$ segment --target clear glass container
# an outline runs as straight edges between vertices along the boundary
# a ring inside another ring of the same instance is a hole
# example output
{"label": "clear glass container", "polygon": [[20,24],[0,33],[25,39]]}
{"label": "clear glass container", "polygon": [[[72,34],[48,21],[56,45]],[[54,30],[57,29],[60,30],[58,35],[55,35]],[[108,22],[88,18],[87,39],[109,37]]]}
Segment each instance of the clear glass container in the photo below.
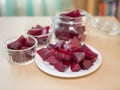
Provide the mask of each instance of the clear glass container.
{"label": "clear glass container", "polygon": [[86,28],[87,16],[87,12],[83,10],[79,10],[81,15],[80,17],[69,17],[61,16],[61,14],[67,13],[73,10],[68,10],[66,11],[60,12],[60,11],[55,14],[57,15],[53,17],[53,22],[51,28],[53,29],[55,37],[58,39],[62,40],[66,40],[67,41],[73,38],[77,38],[82,41],[85,41],[86,35],[86,31],[87,33]]}
{"label": "clear glass container", "polygon": [[8,59],[10,62],[10,63],[18,65],[25,65],[30,63],[34,61],[35,54],[36,52],[37,41],[34,37],[28,36],[24,36],[27,38],[28,37],[34,41],[34,45],[28,48],[17,50],[9,49],[7,45],[12,42],[18,39],[19,36],[14,36],[16,37],[12,37],[6,40],[3,45],[7,53]]}

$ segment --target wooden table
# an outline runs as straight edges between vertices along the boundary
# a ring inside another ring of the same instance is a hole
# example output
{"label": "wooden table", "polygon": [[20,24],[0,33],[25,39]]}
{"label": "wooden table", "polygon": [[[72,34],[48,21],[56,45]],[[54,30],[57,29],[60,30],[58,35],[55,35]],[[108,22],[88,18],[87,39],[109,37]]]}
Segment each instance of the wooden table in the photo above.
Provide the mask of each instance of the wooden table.
{"label": "wooden table", "polygon": [[[2,46],[4,40],[6,40],[8,38],[17,34],[22,34],[27,27],[34,24],[48,25],[52,25],[51,24],[52,21],[50,17],[0,17],[0,90],[120,90],[120,35],[116,36],[111,36],[95,28],[88,22],[87,27],[88,33],[86,41],[86,43],[92,46],[98,50],[101,53],[102,57],[102,64],[100,68],[95,72],[87,76],[76,78],[67,79],[63,78],[59,78],[48,75],[39,70],[34,62],[28,65],[24,66],[19,66],[13,65],[9,63],[6,57],[6,53]],[[103,17],[110,20],[114,23],[118,24],[118,23],[114,17]]]}

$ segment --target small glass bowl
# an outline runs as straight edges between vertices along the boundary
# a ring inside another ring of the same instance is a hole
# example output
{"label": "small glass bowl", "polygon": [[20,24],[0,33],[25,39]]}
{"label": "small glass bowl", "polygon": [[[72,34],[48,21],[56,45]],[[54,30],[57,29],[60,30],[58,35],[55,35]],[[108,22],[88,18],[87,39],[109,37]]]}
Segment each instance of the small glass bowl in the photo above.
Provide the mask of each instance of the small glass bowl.
{"label": "small glass bowl", "polygon": [[[30,29],[32,28],[31,27],[25,30],[25,32],[26,34],[35,38],[36,38],[38,43],[37,46],[44,45],[48,44],[50,42],[52,34],[53,33],[51,29],[50,28],[49,33],[41,35],[31,35],[27,33],[29,29]],[[32,29],[33,30],[38,30],[36,29]]]}
{"label": "small glass bowl", "polygon": [[34,45],[28,48],[20,50],[16,50],[10,49],[7,47],[7,43],[8,44],[18,39],[20,37],[18,36],[12,37],[6,40],[3,45],[5,49],[6,50],[8,55],[7,54],[8,58],[8,61],[9,59],[10,63],[18,65],[26,65],[34,61],[35,54],[36,52],[37,41],[34,37],[30,36],[26,36],[28,35],[24,36],[27,38],[28,37],[32,39],[33,41],[34,39]]}

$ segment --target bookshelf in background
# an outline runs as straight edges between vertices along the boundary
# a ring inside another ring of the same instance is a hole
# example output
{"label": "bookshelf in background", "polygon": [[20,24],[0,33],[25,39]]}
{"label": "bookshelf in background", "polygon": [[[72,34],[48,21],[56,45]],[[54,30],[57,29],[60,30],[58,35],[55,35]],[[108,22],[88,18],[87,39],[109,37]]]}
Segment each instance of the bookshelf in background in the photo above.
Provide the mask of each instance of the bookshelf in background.
{"label": "bookshelf in background", "polygon": [[115,16],[120,23],[120,0],[98,0],[97,4],[98,2],[98,6],[96,3],[97,9],[96,15],[103,16]]}

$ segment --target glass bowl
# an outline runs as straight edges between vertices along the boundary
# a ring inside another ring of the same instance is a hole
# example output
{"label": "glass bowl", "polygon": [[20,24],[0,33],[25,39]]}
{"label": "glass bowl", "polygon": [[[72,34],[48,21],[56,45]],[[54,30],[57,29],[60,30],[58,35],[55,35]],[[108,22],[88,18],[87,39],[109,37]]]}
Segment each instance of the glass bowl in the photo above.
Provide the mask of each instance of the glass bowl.
{"label": "glass bowl", "polygon": [[37,46],[44,45],[48,44],[51,39],[52,34],[52,30],[50,28],[48,33],[46,33],[38,35],[33,35],[28,33],[28,31],[32,29],[33,30],[41,30],[39,29],[31,28],[35,26],[34,24],[34,26],[27,28],[25,31],[26,34],[33,37],[37,39],[38,43]]}
{"label": "glass bowl", "polygon": [[[8,44],[9,44],[17,40],[20,36],[18,36],[12,37],[6,40],[3,45],[5,49],[7,52],[8,59],[10,62],[10,63],[18,65],[25,65],[30,63],[34,61],[34,59],[36,51],[37,41],[34,37],[25,35],[24,36],[28,41],[28,38],[32,40],[34,43],[31,47],[25,48],[25,47],[22,49],[16,50],[8,48]],[[30,41],[29,43],[31,43]]]}

